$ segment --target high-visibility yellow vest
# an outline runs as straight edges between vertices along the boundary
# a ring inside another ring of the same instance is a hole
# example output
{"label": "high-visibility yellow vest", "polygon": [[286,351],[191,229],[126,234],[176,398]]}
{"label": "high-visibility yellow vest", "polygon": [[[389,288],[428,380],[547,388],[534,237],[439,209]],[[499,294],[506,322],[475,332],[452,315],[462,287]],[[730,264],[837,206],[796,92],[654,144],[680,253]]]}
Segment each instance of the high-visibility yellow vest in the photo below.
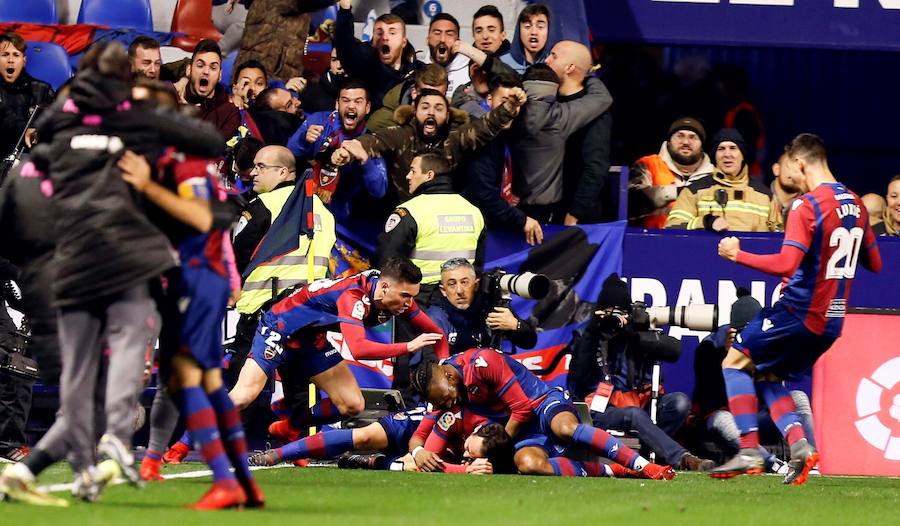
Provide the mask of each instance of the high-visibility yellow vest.
{"label": "high-visibility yellow vest", "polygon": [[431,284],[440,282],[440,268],[442,263],[452,258],[465,258],[474,264],[479,239],[484,228],[484,220],[480,210],[458,194],[422,194],[411,199],[402,205],[416,222],[418,228],[415,247],[410,257],[413,263],[419,267],[423,275],[422,284]]}
{"label": "high-visibility yellow vest", "polygon": [[[299,245],[297,249],[270,262],[260,265],[248,276],[243,285],[240,298],[236,305],[236,310],[243,314],[252,314],[259,310],[263,304],[287,288],[299,284],[304,284],[315,279],[327,277],[331,252],[336,240],[334,217],[317,196],[313,196],[314,232],[312,245],[306,235],[301,235]],[[271,214],[273,224],[294,187],[284,187],[258,196]],[[310,254],[313,260],[311,277],[309,262]]]}

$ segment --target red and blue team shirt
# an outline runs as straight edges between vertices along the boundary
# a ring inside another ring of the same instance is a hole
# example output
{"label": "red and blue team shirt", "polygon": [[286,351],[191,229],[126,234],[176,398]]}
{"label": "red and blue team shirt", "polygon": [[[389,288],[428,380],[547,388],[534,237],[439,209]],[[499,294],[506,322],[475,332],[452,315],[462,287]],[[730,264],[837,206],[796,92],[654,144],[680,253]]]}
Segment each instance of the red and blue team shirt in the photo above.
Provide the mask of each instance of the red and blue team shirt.
{"label": "red and blue team shirt", "polygon": [[424,448],[433,453],[440,455],[444,460],[452,462],[459,460],[464,452],[464,442],[478,427],[490,423],[490,420],[467,407],[460,407],[452,410],[442,411],[433,411],[426,414],[413,436],[425,440]]}
{"label": "red and blue team shirt", "polygon": [[[373,269],[337,280],[321,279],[304,286],[274,305],[263,317],[262,322],[273,330],[303,344],[310,341],[319,347],[327,345],[324,336],[325,332],[339,329],[355,359],[381,359],[407,354],[406,342],[387,344],[367,340],[365,328],[382,324],[390,319],[391,314],[373,307],[375,290],[381,273]],[[442,333],[441,329],[422,311],[413,300],[408,310],[401,315],[409,320],[411,325],[422,332]],[[449,348],[445,337],[434,348],[439,357],[449,356]]]}
{"label": "red and blue team shirt", "polygon": [[805,253],[794,275],[785,279],[780,303],[801,319],[806,327],[815,334],[836,337],[841,333],[851,287],[861,252],[865,258],[875,245],[875,237],[869,225],[867,212],[859,197],[839,182],[822,184],[795,200],[788,215],[785,231],[784,245],[796,247]]}
{"label": "red and blue team shirt", "polygon": [[519,362],[492,349],[471,349],[450,358],[445,362],[455,367],[462,376],[467,395],[466,405],[470,405],[478,413],[494,421],[505,421],[506,417],[519,422],[527,422],[552,388],[539,379]]}
{"label": "red and blue team shirt", "polygon": [[[160,184],[176,193],[180,198],[207,201],[219,198],[218,185],[218,171],[214,160],[181,153],[172,148],[168,148],[157,162],[157,171]],[[212,230],[206,233],[200,232],[180,222],[163,212],[159,219],[162,223],[162,229],[179,252],[181,264],[193,267],[205,266],[224,277],[228,276],[223,247],[223,232],[219,230]]]}

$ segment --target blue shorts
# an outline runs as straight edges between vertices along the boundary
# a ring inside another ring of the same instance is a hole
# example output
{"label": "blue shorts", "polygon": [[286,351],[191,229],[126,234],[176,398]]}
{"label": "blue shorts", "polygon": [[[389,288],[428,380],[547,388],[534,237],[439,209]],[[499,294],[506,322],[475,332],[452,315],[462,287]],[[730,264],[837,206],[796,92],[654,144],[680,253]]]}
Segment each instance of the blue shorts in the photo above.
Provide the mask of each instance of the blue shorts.
{"label": "blue shorts", "polygon": [[297,374],[310,378],[336,366],[342,361],[341,353],[327,342],[322,334],[321,341],[309,342],[283,338],[281,334],[272,330],[261,321],[254,336],[250,352],[250,356],[268,376],[272,376],[276,368],[288,362],[291,369]]}
{"label": "blue shorts", "polygon": [[393,413],[380,417],[377,422],[381,425],[387,435],[389,446],[381,451],[388,456],[404,456],[408,451],[408,446],[409,442],[422,420],[425,413],[424,408],[415,408],[406,412]]}
{"label": "blue shorts", "polygon": [[831,347],[836,337],[818,335],[810,331],[799,318],[777,304],[772,307],[765,308],[737,335],[732,347],[751,358],[759,372],[769,372],[784,380],[798,380],[807,374],[820,356]]}
{"label": "blue shorts", "polygon": [[522,433],[522,437],[515,445],[516,451],[526,447],[538,447],[544,449],[550,457],[564,456],[569,446],[554,435],[551,428],[551,421],[558,414],[562,412],[570,412],[577,418],[577,411],[567,392],[557,388],[551,391],[534,411],[534,416]]}
{"label": "blue shorts", "polygon": [[176,286],[178,306],[186,305],[180,317],[178,354],[187,353],[194,358],[203,371],[222,367],[223,356],[221,324],[225,314],[230,291],[229,279],[204,266],[194,267],[184,265],[181,269],[179,282]]}

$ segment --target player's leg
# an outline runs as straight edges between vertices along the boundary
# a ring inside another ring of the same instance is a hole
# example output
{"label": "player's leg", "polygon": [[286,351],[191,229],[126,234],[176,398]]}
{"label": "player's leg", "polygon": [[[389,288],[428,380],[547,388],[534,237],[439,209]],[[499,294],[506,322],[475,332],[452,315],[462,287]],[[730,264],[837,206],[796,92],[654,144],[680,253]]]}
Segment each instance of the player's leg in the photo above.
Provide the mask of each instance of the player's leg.
{"label": "player's leg", "polygon": [[566,443],[574,443],[584,446],[596,454],[610,459],[630,469],[640,472],[648,478],[659,479],[669,479],[674,478],[675,474],[671,467],[653,464],[625,445],[605,431],[579,422],[574,409],[570,404],[555,404],[549,411],[542,412],[540,417],[549,421],[549,428],[553,435]]}
{"label": "player's leg", "polygon": [[150,433],[148,445],[140,470],[141,478],[146,481],[161,481],[160,467],[163,454],[177,424],[179,415],[178,408],[168,394],[167,389],[162,385],[158,385],[151,407],[150,416]]}
{"label": "player's leg", "polygon": [[783,482],[787,484],[800,485],[806,482],[809,472],[818,462],[819,454],[807,438],[801,421],[798,415],[792,394],[787,390],[782,381],[773,374],[767,372],[760,375],[757,381],[757,388],[768,406],[771,418],[790,446],[791,458],[788,464],[788,471]]}
{"label": "player's leg", "polygon": [[[341,360],[330,367],[310,376],[310,380],[320,389],[328,394],[328,398],[323,399],[307,411],[295,412],[291,417],[291,426],[299,429],[304,427],[317,426],[334,422],[357,415],[365,409],[365,401],[355,378],[346,363]],[[312,370],[321,369],[311,364]]]}
{"label": "player's leg", "polygon": [[549,476],[558,475],[547,453],[543,448],[535,447],[524,447],[515,452],[514,461],[516,466],[520,473],[527,475],[538,475]]}
{"label": "player's leg", "polygon": [[241,370],[237,383],[229,394],[233,403],[240,409],[244,409],[250,405],[259,395],[265,386],[268,379],[268,373],[258,364],[256,360],[251,358],[245,361],[244,365]]}
{"label": "player's leg", "polygon": [[252,465],[268,466],[275,465],[281,462],[291,462],[296,460],[309,458],[316,459],[330,459],[349,451],[372,451],[384,449],[389,443],[387,433],[380,423],[376,422],[364,427],[352,429],[336,429],[317,433],[313,435],[290,443],[284,446],[253,455],[250,460]]}

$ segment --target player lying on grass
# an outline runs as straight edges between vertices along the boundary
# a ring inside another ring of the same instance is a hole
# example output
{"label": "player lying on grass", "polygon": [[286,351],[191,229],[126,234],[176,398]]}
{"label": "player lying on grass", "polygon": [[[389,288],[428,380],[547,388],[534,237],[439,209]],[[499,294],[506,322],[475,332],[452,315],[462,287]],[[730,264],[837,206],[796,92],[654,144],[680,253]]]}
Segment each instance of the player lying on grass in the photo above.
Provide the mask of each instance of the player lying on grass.
{"label": "player lying on grass", "polygon": [[[424,409],[419,408],[410,411],[390,414],[382,417],[376,422],[361,428],[328,430],[274,449],[252,455],[249,462],[253,465],[267,466],[304,459],[331,459],[348,452],[359,452],[360,454],[342,456],[339,461],[339,467],[375,469],[401,469],[405,471],[442,471],[454,473],[486,474],[515,471],[512,461],[512,442],[501,424],[490,424],[483,416],[473,421],[478,423],[468,427],[468,432],[456,443],[433,448],[434,459],[430,458],[420,469],[409,451],[416,451],[423,458],[419,449],[426,441],[433,425],[450,427],[454,422],[452,414],[448,413],[449,418],[438,419],[440,413],[424,414]],[[374,451],[378,454],[361,454]]]}
{"label": "player lying on grass", "polygon": [[[335,422],[359,414],[364,408],[364,399],[355,378],[326,333],[340,331],[351,354],[357,359],[370,360],[385,359],[416,352],[426,346],[434,345],[437,356],[446,357],[450,353],[447,341],[440,329],[414,302],[422,276],[420,271],[408,258],[390,258],[379,270],[370,270],[339,280],[317,280],[301,288],[276,304],[262,316],[249,356],[242,368],[237,383],[230,393],[235,405],[243,409],[255,400],[276,368],[288,361],[293,361],[292,369],[300,372],[329,396],[308,410],[293,412],[289,420],[276,422],[269,431],[279,438],[298,439],[302,429]],[[409,342],[386,344],[367,339],[365,328],[385,323],[391,316],[404,316],[421,334]],[[180,460],[188,452],[185,444],[176,455],[171,449],[166,458]]]}
{"label": "player lying on grass", "polygon": [[454,411],[461,407],[466,407],[493,420],[506,422],[506,431],[516,442],[515,464],[521,473],[539,475],[564,475],[574,468],[589,471],[587,467],[575,467],[569,459],[560,460],[570,444],[581,445],[598,455],[609,459],[650,479],[672,479],[676,475],[672,467],[653,464],[604,431],[579,422],[575,408],[565,391],[552,388],[538,378],[517,361],[491,349],[473,349],[456,355],[438,364],[425,364],[413,374],[413,386],[436,408]]}
{"label": "player lying on grass", "polygon": [[792,205],[787,217],[783,245],[779,254],[759,255],[742,251],[736,236],[720,240],[718,254],[731,261],[784,278],[783,294],[774,305],[759,312],[735,339],[722,364],[730,408],[741,433],[739,454],[711,471],[710,477],[729,478],[742,474],[754,475],[762,472],[764,460],[759,450],[757,393],[761,394],[769,407],[771,417],[790,445],[791,456],[784,484],[802,485],[818,460],[819,454],[806,438],[793,401],[782,381],[802,378],[841,334],[850,290],[858,262],[871,271],[880,272],[882,263],[866,210],[859,197],[836,180],[828,167],[824,142],[813,134],[799,134],[785,149],[787,162],[782,164],[782,174],[792,179],[803,193]]}

